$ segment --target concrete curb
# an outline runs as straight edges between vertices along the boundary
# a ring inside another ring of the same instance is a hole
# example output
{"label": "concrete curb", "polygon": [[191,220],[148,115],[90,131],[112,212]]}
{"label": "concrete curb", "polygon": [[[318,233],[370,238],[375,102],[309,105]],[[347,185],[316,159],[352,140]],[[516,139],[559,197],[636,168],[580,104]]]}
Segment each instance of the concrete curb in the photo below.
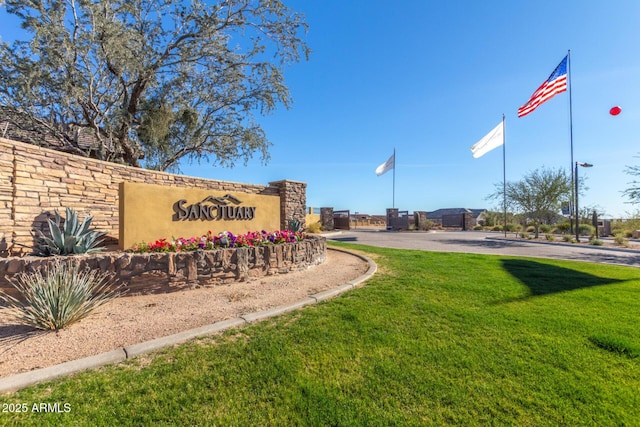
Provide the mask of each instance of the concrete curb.
{"label": "concrete curb", "polygon": [[377,270],[377,265],[373,260],[363,255],[340,248],[326,248],[330,250],[347,253],[366,261],[369,265],[367,272],[361,276],[345,284],[329,290],[307,297],[295,302],[274,308],[203,326],[167,336],[151,340],[92,356],[15,375],[0,379],[0,393],[7,393],[14,392],[28,386],[62,377],[86,370],[94,369],[102,366],[121,362],[127,359],[131,359],[137,356],[180,344],[195,338],[211,335],[232,328],[264,320],[299,309],[312,304],[335,297],[361,284],[374,275]]}
{"label": "concrete curb", "polygon": [[123,349],[128,359],[147,353],[158,350],[178,344],[183,343],[194,338],[210,335],[235,327],[244,325],[247,322],[240,318],[236,318],[218,322],[167,336],[128,346]]}
{"label": "concrete curb", "polygon": [[615,252],[636,253],[640,255],[640,250],[636,249],[618,248],[607,247],[603,246],[589,245],[583,245],[575,243],[554,242],[540,241],[530,240],[522,238],[520,239],[492,237],[487,236],[484,240],[505,241],[523,243],[527,243],[545,245],[550,245],[561,246],[585,249],[594,250],[602,250]]}
{"label": "concrete curb", "polygon": [[318,235],[325,238],[337,236],[342,234],[342,231],[333,231],[335,232],[331,232],[319,233]]}
{"label": "concrete curb", "polygon": [[15,391],[28,386],[58,378],[64,376],[73,374],[84,370],[91,369],[105,365],[120,362],[126,360],[126,355],[123,349],[118,349],[112,351],[84,358],[55,365],[45,368],[39,369],[8,377],[0,380],[0,392],[4,393]]}
{"label": "concrete curb", "polygon": [[248,323],[252,323],[260,321],[296,310],[304,307],[308,305],[314,304],[317,302],[314,298],[307,297],[303,299],[293,303],[258,312],[245,315],[239,317]]}
{"label": "concrete curb", "polygon": [[330,299],[350,290],[354,288],[353,284],[348,283],[341,286],[333,289],[327,290],[310,296],[317,302],[323,301],[329,299]]}

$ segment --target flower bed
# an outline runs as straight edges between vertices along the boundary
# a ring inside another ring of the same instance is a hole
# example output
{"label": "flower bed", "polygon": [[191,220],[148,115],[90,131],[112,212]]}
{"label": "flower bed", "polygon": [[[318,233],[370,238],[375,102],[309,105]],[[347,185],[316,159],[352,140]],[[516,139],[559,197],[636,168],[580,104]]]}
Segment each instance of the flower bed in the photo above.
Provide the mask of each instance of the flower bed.
{"label": "flower bed", "polygon": [[133,246],[132,251],[137,253],[152,252],[176,252],[200,250],[208,250],[222,248],[252,247],[288,243],[295,243],[304,240],[306,237],[303,232],[295,232],[287,230],[280,230],[269,233],[263,230],[259,232],[250,232],[243,235],[235,235],[229,232],[223,232],[215,235],[210,231],[206,234],[200,237],[180,238],[169,241],[165,238],[159,239],[152,243],[140,243]]}
{"label": "flower bed", "polygon": [[[114,274],[115,282],[123,284],[129,295],[169,292],[186,288],[230,283],[256,277],[285,273],[305,268],[322,263],[326,260],[326,241],[323,237],[309,236],[299,240],[278,244],[263,242],[257,245],[236,237],[234,247],[216,247],[210,250],[201,250],[198,245],[203,242],[180,243],[176,241],[149,245],[150,252],[121,252],[101,253],[68,257],[79,261],[81,268],[96,269]],[[17,296],[8,279],[19,273],[37,271],[56,259],[30,256],[21,258],[8,258],[0,259],[0,288],[7,290],[11,294]]]}

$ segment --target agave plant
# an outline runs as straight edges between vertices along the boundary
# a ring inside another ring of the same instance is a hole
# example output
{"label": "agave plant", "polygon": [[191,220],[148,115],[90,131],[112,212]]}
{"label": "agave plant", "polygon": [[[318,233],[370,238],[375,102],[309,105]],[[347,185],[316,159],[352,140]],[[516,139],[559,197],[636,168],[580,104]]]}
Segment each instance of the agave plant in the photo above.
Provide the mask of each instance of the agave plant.
{"label": "agave plant", "polygon": [[287,230],[294,232],[303,231],[303,227],[302,222],[296,219],[291,219],[287,221]]}
{"label": "agave plant", "polygon": [[44,330],[56,330],[61,329],[89,315],[94,309],[118,296],[119,292],[117,287],[111,287],[111,281],[112,275],[95,270],[85,269],[81,270],[77,262],[62,262],[58,260],[51,265],[33,273],[23,273],[10,280],[21,296],[20,300],[0,290],[0,301],[4,301],[9,309],[8,313],[20,324]]}
{"label": "agave plant", "polygon": [[45,234],[41,231],[37,230],[39,235],[36,250],[37,255],[43,256],[62,255],[93,253],[101,251],[105,248],[97,247],[104,240],[97,240],[107,234],[104,232],[96,231],[90,228],[93,217],[88,215],[80,224],[76,211],[66,207],[66,216],[61,226],[61,218],[56,209],[54,220],[49,219],[48,224],[50,233],[50,237]]}

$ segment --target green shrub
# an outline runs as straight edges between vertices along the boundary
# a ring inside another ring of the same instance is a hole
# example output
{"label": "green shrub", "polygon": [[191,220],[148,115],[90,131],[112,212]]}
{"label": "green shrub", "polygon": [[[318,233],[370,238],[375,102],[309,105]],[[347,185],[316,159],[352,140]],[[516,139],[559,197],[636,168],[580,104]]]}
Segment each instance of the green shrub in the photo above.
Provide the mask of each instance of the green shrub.
{"label": "green shrub", "polygon": [[520,230],[521,226],[519,224],[507,223],[505,227],[507,232],[514,232]]}
{"label": "green shrub", "polygon": [[547,241],[555,241],[555,235],[551,234],[545,234],[545,237]]}
{"label": "green shrub", "polygon": [[441,229],[442,228],[440,223],[435,222],[429,219],[426,219],[424,223],[424,230],[439,229]]}
{"label": "green shrub", "polygon": [[595,227],[589,224],[579,224],[578,230],[580,235],[587,236],[591,236],[595,235]]}
{"label": "green shrub", "polygon": [[520,232],[520,234],[519,234],[521,238],[525,239],[529,239],[531,238],[529,233],[527,232]]}
{"label": "green shrub", "polygon": [[611,228],[611,235],[613,236],[617,234],[619,234],[624,232],[622,228],[618,227],[616,227],[612,225]]}
{"label": "green shrub", "polygon": [[117,288],[111,288],[111,274],[88,269],[80,270],[78,262],[63,262],[58,260],[48,267],[33,273],[23,273],[10,280],[22,298],[18,299],[0,290],[0,300],[6,302],[9,308],[9,313],[20,324],[44,330],[59,330],[89,315],[93,310],[111,300],[119,295]]}
{"label": "green shrub", "polygon": [[592,245],[598,246],[602,246],[603,245],[603,241],[598,239],[593,238],[588,242]]}
{"label": "green shrub", "polygon": [[500,226],[494,226],[492,229],[492,231],[502,231],[502,227]]}
{"label": "green shrub", "polygon": [[615,235],[614,236],[614,243],[621,246],[628,247],[629,245],[628,241],[626,238],[624,233],[619,233]]}
{"label": "green shrub", "polygon": [[37,230],[36,254],[40,256],[65,255],[93,253],[98,252],[105,249],[97,246],[103,241],[97,239],[105,235],[105,232],[96,231],[90,228],[93,217],[88,215],[80,224],[76,211],[66,207],[66,217],[60,226],[62,220],[56,209],[54,220],[49,219],[48,222],[50,237],[46,235],[41,231]]}
{"label": "green shrub", "polygon": [[632,238],[632,231],[640,229],[640,212],[635,212],[627,218],[623,220],[616,220],[611,223],[611,231],[612,235],[623,234],[628,238]]}
{"label": "green shrub", "polygon": [[545,224],[541,224],[539,227],[540,232],[545,233],[550,233],[552,228],[551,227],[550,225]]}
{"label": "green shrub", "polygon": [[565,234],[565,235],[562,236],[563,241],[565,242],[569,242],[573,243],[574,240],[573,236]]}
{"label": "green shrub", "polygon": [[535,232],[535,226],[531,225],[526,227],[526,232],[531,233]]}
{"label": "green shrub", "polygon": [[309,233],[315,234],[316,233],[320,233],[322,229],[322,226],[320,222],[316,222],[314,223],[313,223],[308,226],[306,231]]}
{"label": "green shrub", "polygon": [[483,230],[483,227],[481,225],[477,225],[473,227],[474,232],[475,231],[479,231]]}
{"label": "green shrub", "polygon": [[565,221],[557,224],[555,226],[556,231],[560,233],[564,233],[568,232],[571,228],[571,224],[569,221]]}

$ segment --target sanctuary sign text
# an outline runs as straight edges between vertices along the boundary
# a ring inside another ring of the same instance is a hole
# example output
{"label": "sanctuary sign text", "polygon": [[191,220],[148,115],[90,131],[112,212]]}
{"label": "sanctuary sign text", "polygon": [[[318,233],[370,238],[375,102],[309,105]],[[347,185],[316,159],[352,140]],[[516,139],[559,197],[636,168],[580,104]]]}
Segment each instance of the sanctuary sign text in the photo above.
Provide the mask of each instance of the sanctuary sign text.
{"label": "sanctuary sign text", "polygon": [[175,214],[173,216],[173,221],[194,220],[250,220],[254,219],[256,211],[256,206],[236,206],[243,204],[240,200],[227,193],[224,197],[207,196],[203,201],[187,205],[188,201],[185,199],[178,200],[174,205]]}

